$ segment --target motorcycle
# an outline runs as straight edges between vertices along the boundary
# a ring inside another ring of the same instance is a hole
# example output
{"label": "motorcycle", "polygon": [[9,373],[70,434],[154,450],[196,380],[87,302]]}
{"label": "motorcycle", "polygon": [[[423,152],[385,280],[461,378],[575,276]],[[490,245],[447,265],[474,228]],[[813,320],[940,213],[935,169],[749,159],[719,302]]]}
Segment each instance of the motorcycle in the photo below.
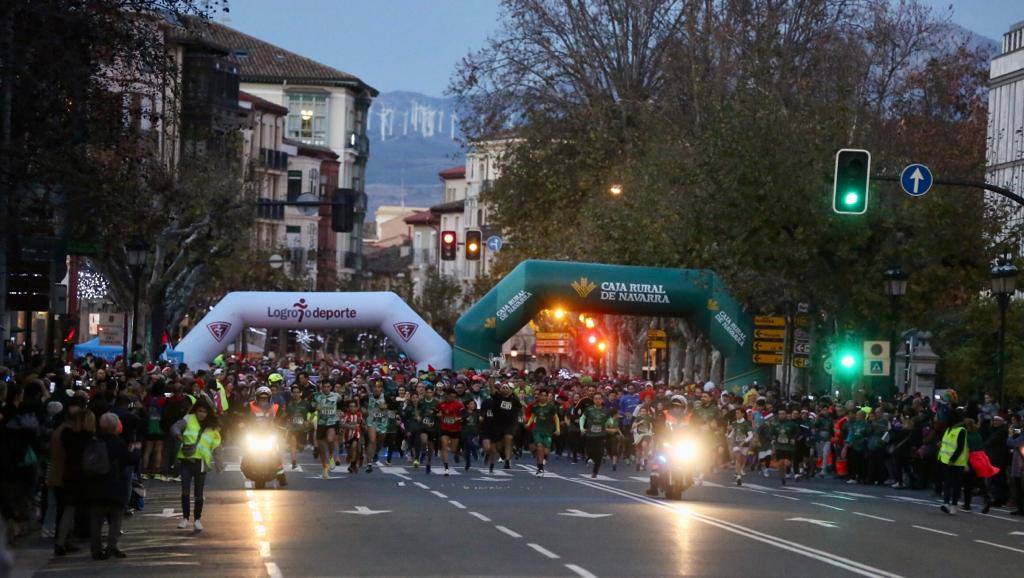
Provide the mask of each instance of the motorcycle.
{"label": "motorcycle", "polygon": [[281,458],[281,436],[274,431],[267,429],[246,432],[244,446],[240,469],[245,478],[253,482],[255,489],[264,489],[267,483],[276,479],[280,488],[287,485],[283,468],[283,462]]}
{"label": "motorcycle", "polygon": [[652,470],[650,476],[650,486],[646,493],[656,497],[662,495],[671,500],[680,500],[683,492],[693,485],[699,463],[702,450],[698,437],[691,432],[681,431],[674,431],[669,434],[668,440],[655,449],[655,459],[652,464]]}

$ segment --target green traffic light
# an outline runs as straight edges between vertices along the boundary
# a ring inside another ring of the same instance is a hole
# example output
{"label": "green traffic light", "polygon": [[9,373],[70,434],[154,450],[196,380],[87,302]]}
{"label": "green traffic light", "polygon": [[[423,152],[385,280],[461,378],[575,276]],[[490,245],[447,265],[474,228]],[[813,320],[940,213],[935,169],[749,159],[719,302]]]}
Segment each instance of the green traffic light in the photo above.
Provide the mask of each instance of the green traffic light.
{"label": "green traffic light", "polygon": [[855,192],[848,192],[844,197],[844,203],[849,206],[857,204],[860,198],[859,194]]}
{"label": "green traffic light", "polygon": [[848,369],[853,368],[856,362],[856,358],[850,354],[846,354],[841,357],[840,363],[843,367]]}
{"label": "green traffic light", "polygon": [[867,150],[855,149],[842,149],[837,153],[836,157],[832,199],[834,212],[845,215],[857,215],[865,213],[869,204],[870,166],[870,154]]}

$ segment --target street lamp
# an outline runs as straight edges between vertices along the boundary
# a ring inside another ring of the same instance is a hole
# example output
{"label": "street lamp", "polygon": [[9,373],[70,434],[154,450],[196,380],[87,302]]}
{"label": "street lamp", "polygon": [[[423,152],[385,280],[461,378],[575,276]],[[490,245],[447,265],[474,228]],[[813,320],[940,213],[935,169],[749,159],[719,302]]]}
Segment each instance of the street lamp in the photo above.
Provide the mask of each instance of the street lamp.
{"label": "street lamp", "polygon": [[[894,363],[897,338],[898,306],[900,300],[906,293],[909,275],[899,265],[895,265],[883,273],[885,291],[890,301],[890,317],[891,329],[890,334],[892,338],[890,349],[890,370],[892,374],[892,383],[895,390],[896,376]],[[907,384],[903,384],[905,390]]]}
{"label": "street lamp", "polygon": [[1006,312],[1012,296],[1016,290],[1015,284],[1019,269],[1005,256],[997,260],[990,272],[993,293],[996,297],[1000,312],[999,346],[998,361],[998,379],[997,383],[1000,407],[1004,407],[1004,369]]}
{"label": "street lamp", "polygon": [[621,183],[615,183],[610,186],[609,191],[613,196],[617,196],[621,195],[623,191],[623,187]]}
{"label": "street lamp", "polygon": [[127,263],[133,279],[133,302],[129,327],[129,334],[124,342],[124,358],[126,366],[131,366],[129,355],[134,348],[136,332],[135,327],[139,306],[140,278],[148,256],[149,246],[144,240],[136,236],[131,238],[125,247]]}

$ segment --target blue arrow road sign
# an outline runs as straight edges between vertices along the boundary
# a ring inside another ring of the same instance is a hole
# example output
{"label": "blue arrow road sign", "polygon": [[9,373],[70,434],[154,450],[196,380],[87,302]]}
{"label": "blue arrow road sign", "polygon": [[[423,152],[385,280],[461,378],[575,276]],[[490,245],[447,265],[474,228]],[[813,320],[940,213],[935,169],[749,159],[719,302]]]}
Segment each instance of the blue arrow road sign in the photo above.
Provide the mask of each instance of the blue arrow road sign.
{"label": "blue arrow road sign", "polygon": [[922,164],[915,163],[909,165],[904,168],[901,174],[900,179],[902,189],[909,195],[914,196],[922,196],[930,190],[933,182],[933,177],[929,168]]}
{"label": "blue arrow road sign", "polygon": [[486,245],[489,251],[494,252],[498,252],[502,249],[503,241],[501,237],[496,235],[491,235],[486,241]]}

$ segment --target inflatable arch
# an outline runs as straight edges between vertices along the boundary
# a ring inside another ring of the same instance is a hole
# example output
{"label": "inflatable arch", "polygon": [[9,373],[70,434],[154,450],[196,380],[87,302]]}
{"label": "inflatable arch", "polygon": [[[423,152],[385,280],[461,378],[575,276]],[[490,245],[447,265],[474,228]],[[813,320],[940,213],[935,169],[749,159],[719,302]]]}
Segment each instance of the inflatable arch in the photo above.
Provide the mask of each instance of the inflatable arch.
{"label": "inflatable arch", "polygon": [[447,341],[439,335],[394,292],[233,292],[226,295],[182,340],[175,349],[167,352],[167,358],[177,358],[195,369],[205,369],[216,356],[235,340],[240,331],[247,326],[272,328],[309,329],[377,328],[422,368],[429,366],[439,369],[451,368],[452,350]]}
{"label": "inflatable arch", "polygon": [[490,357],[500,353],[502,344],[519,330],[542,309],[559,306],[569,310],[608,314],[671,317],[689,317],[725,358],[726,384],[731,385],[765,377],[763,369],[753,363],[753,321],[726,291],[724,285],[712,271],[591,264],[586,263],[528,260],[519,264],[458,320],[455,329],[454,368],[483,368],[488,366]]}

